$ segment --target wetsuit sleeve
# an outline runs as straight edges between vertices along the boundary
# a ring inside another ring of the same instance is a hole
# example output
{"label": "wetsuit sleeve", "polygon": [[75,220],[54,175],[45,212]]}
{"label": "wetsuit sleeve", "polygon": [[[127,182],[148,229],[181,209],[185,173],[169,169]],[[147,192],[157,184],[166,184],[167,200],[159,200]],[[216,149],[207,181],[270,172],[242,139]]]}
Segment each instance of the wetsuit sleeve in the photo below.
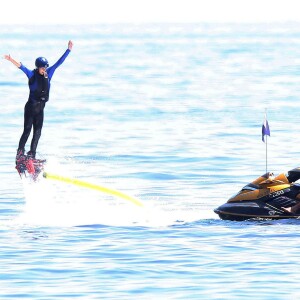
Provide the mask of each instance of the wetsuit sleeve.
{"label": "wetsuit sleeve", "polygon": [[20,69],[24,72],[29,79],[34,75],[34,72],[31,70],[30,70],[21,63]]}
{"label": "wetsuit sleeve", "polygon": [[55,71],[64,61],[71,51],[72,50],[67,49],[65,52],[55,64],[47,69],[47,71],[49,79],[51,79]]}

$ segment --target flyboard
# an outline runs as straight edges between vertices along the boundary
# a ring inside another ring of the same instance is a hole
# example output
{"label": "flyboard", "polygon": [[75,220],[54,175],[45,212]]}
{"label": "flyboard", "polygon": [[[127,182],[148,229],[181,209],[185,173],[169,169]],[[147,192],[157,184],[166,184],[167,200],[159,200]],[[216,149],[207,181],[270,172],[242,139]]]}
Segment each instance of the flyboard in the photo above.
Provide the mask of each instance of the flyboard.
{"label": "flyboard", "polygon": [[44,178],[58,181],[66,183],[75,185],[81,187],[99,191],[100,192],[114,196],[130,202],[138,206],[143,207],[143,203],[137,199],[119,191],[102,186],[90,183],[80,180],[74,178],[70,178],[51,173],[45,171],[46,160],[42,159],[36,159],[26,155],[21,155],[16,162],[16,168],[21,178],[27,177],[35,182],[38,178],[41,173]]}
{"label": "flyboard", "polygon": [[34,181],[36,181],[40,173],[44,170],[44,165],[45,167],[46,160],[42,159],[36,159],[31,156],[23,154],[19,155],[16,159],[16,168],[21,178],[26,177],[28,177]]}

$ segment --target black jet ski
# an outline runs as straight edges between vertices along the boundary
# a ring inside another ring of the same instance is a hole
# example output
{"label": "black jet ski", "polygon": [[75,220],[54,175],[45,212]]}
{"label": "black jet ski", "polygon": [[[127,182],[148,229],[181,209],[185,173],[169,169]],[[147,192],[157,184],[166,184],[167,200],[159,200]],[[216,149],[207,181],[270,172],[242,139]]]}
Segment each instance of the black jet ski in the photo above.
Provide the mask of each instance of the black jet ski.
{"label": "black jet ski", "polygon": [[295,183],[300,177],[300,168],[291,169],[287,174],[280,174],[276,177],[271,173],[267,173],[248,184],[240,190],[237,194],[233,196],[224,204],[215,209],[214,212],[219,215],[220,218],[226,220],[241,221],[251,219],[277,219],[300,218],[300,184]]}

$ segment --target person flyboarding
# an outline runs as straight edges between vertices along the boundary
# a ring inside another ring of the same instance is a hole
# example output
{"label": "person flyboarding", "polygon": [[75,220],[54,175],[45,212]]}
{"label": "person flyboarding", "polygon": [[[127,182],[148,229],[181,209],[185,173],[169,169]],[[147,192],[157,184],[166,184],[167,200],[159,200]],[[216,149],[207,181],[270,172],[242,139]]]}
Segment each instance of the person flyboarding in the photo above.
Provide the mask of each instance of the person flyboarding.
{"label": "person flyboarding", "polygon": [[38,142],[40,138],[43,125],[44,115],[44,107],[49,99],[50,85],[51,80],[55,71],[64,61],[71,51],[74,43],[70,40],[68,43],[68,47],[66,51],[54,65],[49,66],[48,60],[44,57],[40,57],[36,58],[35,63],[36,69],[30,70],[21,63],[12,58],[9,54],[4,56],[4,59],[8,60],[25,73],[28,78],[29,92],[29,97],[24,109],[24,129],[19,142],[16,158],[16,163],[20,157],[25,155],[25,146],[32,129],[33,127],[33,135],[30,148],[30,151],[28,151],[27,156],[35,158]]}

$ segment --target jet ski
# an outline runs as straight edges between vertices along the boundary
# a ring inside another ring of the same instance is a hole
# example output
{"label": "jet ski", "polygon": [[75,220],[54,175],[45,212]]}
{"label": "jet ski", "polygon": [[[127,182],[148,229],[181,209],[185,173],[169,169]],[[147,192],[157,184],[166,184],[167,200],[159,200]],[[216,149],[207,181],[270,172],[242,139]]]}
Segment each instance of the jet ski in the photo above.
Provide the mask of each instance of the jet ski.
{"label": "jet ski", "polygon": [[[242,188],[237,194],[233,196],[224,204],[215,209],[214,211],[222,220],[242,221],[252,219],[277,219],[300,218],[300,184],[294,182],[300,179],[300,168],[296,168],[287,172],[287,174],[282,173],[275,177],[274,174],[269,172],[259,177]],[[297,211],[298,205],[299,207],[299,211]],[[292,213],[290,211],[292,207]]]}

